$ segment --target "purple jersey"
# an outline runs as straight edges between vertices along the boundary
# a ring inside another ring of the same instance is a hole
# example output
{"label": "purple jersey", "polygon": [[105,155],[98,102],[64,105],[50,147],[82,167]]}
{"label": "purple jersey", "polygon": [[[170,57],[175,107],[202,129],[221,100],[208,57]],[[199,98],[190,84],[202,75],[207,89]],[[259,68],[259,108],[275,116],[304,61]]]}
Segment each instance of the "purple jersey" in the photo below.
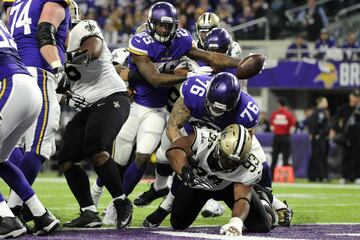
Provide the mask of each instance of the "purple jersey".
{"label": "purple jersey", "polygon": [[44,5],[48,2],[54,2],[62,5],[65,9],[65,18],[58,27],[56,37],[56,41],[59,53],[62,63],[64,63],[65,53],[65,42],[68,30],[71,25],[71,20],[69,8],[69,0],[16,0],[11,7],[9,22],[9,26],[10,32],[14,38],[16,43],[17,43],[19,55],[25,65],[28,66],[37,67],[48,71],[52,71],[52,69],[42,56],[40,52],[36,35],[37,35],[38,23]]}
{"label": "purple jersey", "polygon": [[[131,54],[148,56],[161,73],[172,73],[175,68],[180,62],[180,58],[186,54],[192,47],[192,38],[189,32],[184,29],[178,29],[175,37],[171,42],[166,44],[158,42],[146,31],[137,34],[132,37],[129,42],[130,59],[129,66],[131,70],[138,71],[136,64],[131,59]],[[129,86],[135,89],[136,93],[135,98],[135,102],[146,107],[161,107],[167,104],[168,87],[153,87],[151,84],[144,80],[136,80],[129,82]]]}
{"label": "purple jersey", "polygon": [[19,57],[16,49],[16,45],[14,41],[3,22],[0,19],[0,81],[6,78],[15,74],[25,74],[30,75],[21,61]]}
{"label": "purple jersey", "polygon": [[205,126],[218,130],[222,130],[231,124],[240,124],[249,129],[254,127],[258,124],[260,115],[259,107],[253,97],[242,91],[241,92],[240,98],[238,103],[233,110],[229,111],[218,117],[215,117],[210,114],[206,108],[205,103],[207,85],[211,82],[211,77],[207,76],[197,76],[188,78],[187,81],[182,84],[181,91],[184,101],[184,105],[191,111],[191,119],[184,126],[186,130],[189,134],[193,132],[193,128],[192,125]]}

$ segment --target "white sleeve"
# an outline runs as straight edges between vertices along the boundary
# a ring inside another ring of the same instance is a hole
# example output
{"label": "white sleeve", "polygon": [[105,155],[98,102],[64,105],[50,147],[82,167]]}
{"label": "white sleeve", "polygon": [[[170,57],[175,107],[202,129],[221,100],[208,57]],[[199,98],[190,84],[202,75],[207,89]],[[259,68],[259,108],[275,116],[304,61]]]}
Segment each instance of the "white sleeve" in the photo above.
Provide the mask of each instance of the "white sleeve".
{"label": "white sleeve", "polygon": [[69,44],[67,50],[68,51],[72,51],[80,47],[81,44],[83,40],[87,37],[94,36],[98,37],[103,40],[104,38],[100,29],[96,22],[92,20],[84,20],[79,23],[70,31],[69,38]]}
{"label": "white sleeve", "polygon": [[233,41],[232,40],[231,47],[231,57],[240,58],[242,58],[242,50],[240,46],[237,42]]}

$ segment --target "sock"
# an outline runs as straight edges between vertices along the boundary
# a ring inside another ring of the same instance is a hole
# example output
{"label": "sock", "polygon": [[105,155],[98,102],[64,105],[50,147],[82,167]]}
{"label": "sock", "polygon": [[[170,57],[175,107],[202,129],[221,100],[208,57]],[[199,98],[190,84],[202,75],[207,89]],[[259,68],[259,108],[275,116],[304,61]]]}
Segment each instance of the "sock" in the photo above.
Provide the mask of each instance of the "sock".
{"label": "sock", "polygon": [[170,165],[168,164],[159,164],[158,162],[156,169],[156,173],[154,185],[154,189],[157,191],[161,189],[163,189],[167,187],[167,185],[168,177],[172,174],[173,170],[172,170]]}
{"label": "sock", "polygon": [[116,163],[119,173],[121,177],[121,181],[123,182],[124,180],[124,176],[127,169],[127,166],[121,166],[121,165]]}
{"label": "sock", "polygon": [[88,177],[84,169],[79,165],[75,165],[71,167],[71,168],[64,172],[68,185],[79,204],[81,208],[89,206],[94,205],[90,191],[90,185]]}
{"label": "sock", "polygon": [[29,208],[34,217],[38,216],[42,216],[46,211],[44,207],[39,200],[35,194],[29,199],[24,203],[29,207]]}
{"label": "sock", "polygon": [[273,200],[272,205],[276,211],[277,210],[287,208],[286,204],[282,202],[274,196],[273,195]]}
{"label": "sock", "polygon": [[174,194],[173,196],[171,192],[170,191],[164,200],[160,205],[160,207],[169,212],[171,209],[174,198]]}
{"label": "sock", "polygon": [[83,207],[82,206],[81,211],[84,212],[85,210],[89,210],[93,212],[97,212],[97,210],[95,206],[96,205],[89,205],[91,206]]}
{"label": "sock", "polygon": [[27,181],[24,175],[21,170],[12,163],[8,161],[0,163],[0,177],[6,182],[8,186],[16,192],[23,201],[24,202],[26,201],[35,194],[29,183]]}
{"label": "sock", "polygon": [[138,167],[135,161],[131,163],[131,164],[126,171],[124,175],[124,181],[122,185],[124,190],[124,192],[127,196],[130,194],[141,179],[144,173],[146,168],[147,162],[145,162],[142,166]]}
{"label": "sock", "polygon": [[110,157],[103,165],[99,166],[94,166],[94,169],[98,176],[100,178],[104,185],[110,193],[113,198],[116,198],[124,194],[121,183],[121,178],[115,163],[113,159]]}
{"label": "sock", "polygon": [[98,179],[97,177],[96,181],[96,185],[97,187],[102,188],[104,185],[99,177]]}
{"label": "sock", "polygon": [[35,154],[35,152],[26,152],[24,157],[20,164],[19,168],[21,169],[29,183],[32,185],[41,169],[42,164],[46,159],[43,157],[39,155]]}
{"label": "sock", "polygon": [[124,194],[120,196],[113,199],[113,201],[119,199],[120,199],[124,200],[126,197],[126,195]]}
{"label": "sock", "polygon": [[8,200],[8,203],[7,203],[10,208],[13,208],[18,206],[22,206],[23,204],[23,202],[20,197],[16,194],[14,190],[11,190],[10,193]]}
{"label": "sock", "polygon": [[173,196],[175,196],[178,188],[179,188],[180,184],[181,184],[181,180],[180,179],[177,175],[176,173],[173,178],[173,180],[170,191]]}
{"label": "sock", "polygon": [[22,149],[18,147],[17,147],[15,148],[14,148],[10,156],[9,157],[9,161],[13,163],[14,165],[19,166],[21,162],[24,157],[24,154]]}
{"label": "sock", "polygon": [[14,215],[7,204],[6,203],[2,196],[0,198],[0,217],[14,217]]}

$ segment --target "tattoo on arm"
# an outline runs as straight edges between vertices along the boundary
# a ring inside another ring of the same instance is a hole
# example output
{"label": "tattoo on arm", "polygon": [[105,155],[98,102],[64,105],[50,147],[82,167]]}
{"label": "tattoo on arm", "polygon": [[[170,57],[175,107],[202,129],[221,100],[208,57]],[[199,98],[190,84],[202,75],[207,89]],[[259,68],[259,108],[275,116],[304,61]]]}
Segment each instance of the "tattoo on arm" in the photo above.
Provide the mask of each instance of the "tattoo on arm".
{"label": "tattoo on arm", "polygon": [[172,142],[181,137],[182,137],[180,130],[183,126],[190,118],[190,111],[184,104],[183,98],[181,96],[175,103],[174,105],[167,124],[166,131],[168,137],[171,143]]}

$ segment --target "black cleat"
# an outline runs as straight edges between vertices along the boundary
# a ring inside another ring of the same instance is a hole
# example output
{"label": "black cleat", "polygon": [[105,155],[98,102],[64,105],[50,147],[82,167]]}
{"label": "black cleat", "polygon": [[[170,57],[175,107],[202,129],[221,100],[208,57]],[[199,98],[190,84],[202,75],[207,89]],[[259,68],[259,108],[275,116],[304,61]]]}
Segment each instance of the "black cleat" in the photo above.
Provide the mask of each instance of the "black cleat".
{"label": "black cleat", "polygon": [[131,223],[132,219],[133,206],[131,201],[127,198],[123,199],[117,199],[113,201],[114,207],[115,207],[117,216],[116,219],[117,228],[119,229],[123,229],[127,227]]}
{"label": "black cleat", "polygon": [[163,189],[161,189],[157,191],[154,188],[154,183],[152,183],[149,190],[145,192],[138,197],[134,200],[134,205],[137,206],[145,206],[149,204],[156,199],[159,198],[166,196],[168,194],[169,190],[167,187]]}
{"label": "black cleat", "polygon": [[38,217],[34,216],[34,225],[33,234],[36,235],[48,235],[55,231],[60,225],[60,221],[51,215],[50,215],[48,211],[43,214],[43,215]]}
{"label": "black cleat", "polygon": [[[30,211],[30,210],[25,203],[23,206],[16,206],[12,208],[11,209],[11,210],[13,213],[18,219],[26,229],[27,231],[27,233],[31,234],[32,232],[31,228],[29,226],[26,222],[30,221],[34,218],[33,217]],[[24,208],[26,205],[26,214],[30,214],[31,216],[31,217],[27,215],[27,218],[30,218],[30,220],[26,221],[24,215],[23,216]]]}
{"label": "black cleat", "polygon": [[79,217],[72,220],[63,224],[64,227],[73,228],[92,228],[101,227],[102,223],[100,218],[99,217],[97,212],[94,212],[90,210],[80,211],[80,215]]}
{"label": "black cleat", "polygon": [[293,216],[293,211],[288,205],[286,201],[284,201],[284,202],[287,207],[288,208],[284,208],[276,210],[276,212],[278,216],[278,224],[283,227],[290,227],[292,218]]}
{"label": "black cleat", "polygon": [[143,226],[149,228],[153,228],[158,227],[167,216],[170,212],[160,207],[158,207],[154,212],[147,216],[143,223]]}
{"label": "black cleat", "polygon": [[0,239],[9,238],[14,238],[22,235],[27,233],[27,230],[23,225],[20,220],[15,217],[0,217]]}

